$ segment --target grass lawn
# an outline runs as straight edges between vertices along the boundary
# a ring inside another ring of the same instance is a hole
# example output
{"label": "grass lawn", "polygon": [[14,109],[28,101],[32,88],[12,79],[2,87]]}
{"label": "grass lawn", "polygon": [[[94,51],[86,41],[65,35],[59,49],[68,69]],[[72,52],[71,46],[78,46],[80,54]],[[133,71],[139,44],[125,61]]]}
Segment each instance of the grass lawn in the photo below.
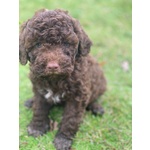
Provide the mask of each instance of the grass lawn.
{"label": "grass lawn", "polygon": [[[132,94],[132,56],[131,47],[132,49],[131,41],[132,37],[131,30],[132,23],[131,18],[132,7],[131,0],[75,0],[74,1],[68,0],[37,0],[33,1],[29,0],[20,0],[20,24],[32,16],[37,9],[44,8],[53,9],[58,8],[62,8],[69,11],[71,15],[78,19],[93,42],[91,53],[101,63],[107,79],[108,85],[108,89],[101,99],[105,112],[104,117],[95,117],[90,112],[86,112],[83,123],[81,125],[79,130],[76,135],[72,148],[74,150],[132,150],[132,100],[131,102]],[[32,111],[24,107],[24,101],[32,96],[32,87],[28,77],[29,69],[28,65],[24,66],[20,66],[20,93],[19,97],[20,101],[20,124],[19,122],[20,130],[20,150],[55,150],[52,142],[57,131],[52,131],[41,137],[35,138],[27,136],[27,128],[32,116]],[[56,121],[60,122],[63,109],[55,108],[52,112],[52,118],[56,118]]]}

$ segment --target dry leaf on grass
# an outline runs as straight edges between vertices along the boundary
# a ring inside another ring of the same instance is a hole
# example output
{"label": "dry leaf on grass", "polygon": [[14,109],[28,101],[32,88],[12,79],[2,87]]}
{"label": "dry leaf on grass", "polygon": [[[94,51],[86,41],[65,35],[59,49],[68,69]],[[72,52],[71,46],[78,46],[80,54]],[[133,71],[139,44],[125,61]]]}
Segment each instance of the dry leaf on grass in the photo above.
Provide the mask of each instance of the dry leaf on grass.
{"label": "dry leaf on grass", "polygon": [[58,122],[51,120],[50,121],[50,131],[57,130],[58,130]]}
{"label": "dry leaf on grass", "polygon": [[99,64],[101,67],[105,65],[107,63],[104,61],[100,62]]}

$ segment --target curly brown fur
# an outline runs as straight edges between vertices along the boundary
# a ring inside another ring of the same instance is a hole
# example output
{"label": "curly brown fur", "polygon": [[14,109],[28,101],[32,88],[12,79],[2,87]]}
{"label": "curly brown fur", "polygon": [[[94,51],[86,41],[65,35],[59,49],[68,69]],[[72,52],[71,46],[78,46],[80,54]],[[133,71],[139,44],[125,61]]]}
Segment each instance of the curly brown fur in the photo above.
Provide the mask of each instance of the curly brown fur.
{"label": "curly brown fur", "polygon": [[37,11],[34,16],[22,25],[20,33],[20,43],[19,47],[20,49],[19,53],[20,63],[24,65],[29,61],[30,63],[30,78],[33,85],[34,98],[32,107],[33,109],[33,117],[28,129],[28,134],[36,137],[45,133],[49,130],[49,111],[53,105],[63,102],[65,102],[63,117],[57,134],[54,143],[57,150],[69,150],[71,146],[72,140],[76,133],[82,120],[83,115],[86,109],[86,108],[90,110],[94,113],[103,113],[99,106],[95,104],[95,100],[105,92],[106,88],[106,81],[104,77],[103,73],[99,65],[89,54],[92,43],[87,35],[82,28],[78,21],[70,16],[67,11],[59,10],[59,9],[50,11],[45,9]]}

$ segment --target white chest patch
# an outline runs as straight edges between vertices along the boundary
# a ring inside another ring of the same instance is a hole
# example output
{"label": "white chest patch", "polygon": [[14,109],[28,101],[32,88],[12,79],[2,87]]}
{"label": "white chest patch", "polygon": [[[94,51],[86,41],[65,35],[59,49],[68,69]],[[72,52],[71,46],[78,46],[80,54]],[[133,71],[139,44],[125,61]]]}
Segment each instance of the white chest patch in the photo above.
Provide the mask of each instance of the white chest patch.
{"label": "white chest patch", "polygon": [[51,100],[50,101],[52,100],[55,104],[60,102],[61,100],[61,98],[63,98],[65,94],[65,92],[60,95],[59,93],[54,94],[52,90],[51,89],[47,89],[47,93],[44,95],[45,99],[49,100],[47,101]]}
{"label": "white chest patch", "polygon": [[49,99],[53,94],[53,93],[50,89],[46,90],[49,91],[43,96],[47,99]]}
{"label": "white chest patch", "polygon": [[59,103],[60,101],[60,96],[58,95],[56,95],[52,97],[53,102],[55,103]]}

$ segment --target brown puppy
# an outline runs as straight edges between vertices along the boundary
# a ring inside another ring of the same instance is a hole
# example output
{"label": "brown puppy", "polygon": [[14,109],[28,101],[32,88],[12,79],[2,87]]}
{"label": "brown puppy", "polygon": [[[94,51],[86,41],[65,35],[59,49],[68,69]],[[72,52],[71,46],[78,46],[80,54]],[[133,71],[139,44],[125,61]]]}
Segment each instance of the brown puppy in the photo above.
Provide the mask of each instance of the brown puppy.
{"label": "brown puppy", "polygon": [[65,106],[63,116],[58,132],[54,141],[55,146],[57,150],[69,150],[71,146],[72,140],[78,129],[84,113],[86,109],[90,110],[95,114],[99,114],[103,113],[100,105],[95,102],[96,99],[103,94],[106,89],[106,81],[104,77],[103,73],[99,65],[89,54],[92,43],[87,35],[82,28],[78,21],[73,18],[65,11],[59,9],[50,11],[50,10],[43,9],[35,13],[33,17],[23,24],[21,28],[20,35],[19,56],[21,64],[25,65],[29,59],[30,65],[30,78],[33,85],[34,98],[33,103],[33,118],[28,128],[28,134],[36,137],[45,133],[49,130],[49,117],[48,119],[49,111],[51,106],[65,101]]}

